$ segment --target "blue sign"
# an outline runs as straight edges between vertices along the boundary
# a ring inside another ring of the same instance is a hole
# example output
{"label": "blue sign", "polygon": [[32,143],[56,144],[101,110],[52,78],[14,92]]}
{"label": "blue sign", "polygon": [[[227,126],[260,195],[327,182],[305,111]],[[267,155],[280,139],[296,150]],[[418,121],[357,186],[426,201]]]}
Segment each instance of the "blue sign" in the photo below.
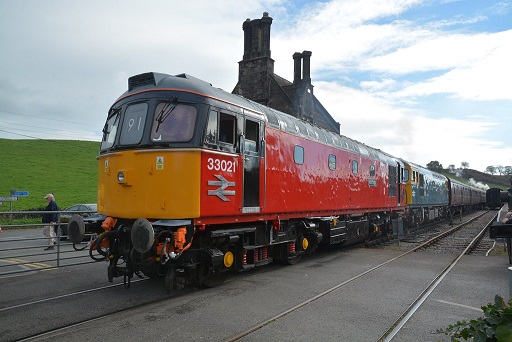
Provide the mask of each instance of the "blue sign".
{"label": "blue sign", "polygon": [[11,190],[11,196],[28,196],[29,194],[29,192],[27,191],[21,191]]}

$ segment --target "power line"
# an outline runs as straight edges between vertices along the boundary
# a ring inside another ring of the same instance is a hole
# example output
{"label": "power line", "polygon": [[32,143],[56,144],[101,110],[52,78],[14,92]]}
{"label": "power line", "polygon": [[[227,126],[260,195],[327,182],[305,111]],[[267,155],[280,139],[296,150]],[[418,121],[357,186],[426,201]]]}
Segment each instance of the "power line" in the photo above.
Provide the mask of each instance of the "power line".
{"label": "power line", "polygon": [[16,133],[0,129],[1,132],[3,132],[15,135],[22,136],[35,139],[40,140],[45,140],[43,139],[27,135]]}
{"label": "power line", "polygon": [[[84,132],[75,131],[71,131],[67,129],[61,129],[54,127],[50,128],[46,127],[40,127],[28,125],[13,123],[8,122],[7,125],[4,125],[4,128],[13,129],[17,131],[31,132],[38,133],[48,134],[48,132],[52,132],[49,134],[70,135],[78,135],[80,136],[84,134]],[[22,126],[32,128],[36,128],[41,129],[44,131],[38,130],[36,130],[22,129],[17,126]],[[14,125],[14,127],[9,127],[9,125]],[[96,133],[100,133],[99,129]],[[1,124],[3,122],[1,121],[0,121]]]}
{"label": "power line", "polygon": [[63,120],[52,118],[45,117],[33,115],[25,114],[13,112],[8,111],[0,110],[1,113],[5,113],[23,116],[33,117],[42,119],[55,121],[69,123],[77,124],[82,125],[86,125],[94,127],[99,127],[101,126],[89,124],[81,122],[75,122],[71,121]]}

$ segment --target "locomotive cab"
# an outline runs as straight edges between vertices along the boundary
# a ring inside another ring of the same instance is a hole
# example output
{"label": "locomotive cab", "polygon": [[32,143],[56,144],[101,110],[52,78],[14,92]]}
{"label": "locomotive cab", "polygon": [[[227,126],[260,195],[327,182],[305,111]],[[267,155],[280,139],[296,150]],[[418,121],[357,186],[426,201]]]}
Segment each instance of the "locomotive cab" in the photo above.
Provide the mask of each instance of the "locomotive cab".
{"label": "locomotive cab", "polygon": [[[204,234],[197,231],[220,221],[226,222],[226,217],[260,212],[264,201],[262,188],[265,177],[262,170],[265,152],[265,117],[255,109],[251,110],[249,100],[233,95],[230,102],[217,100],[226,93],[205,82],[184,74],[175,76],[148,73],[129,78],[129,90],[119,98],[110,109],[104,129],[98,160],[98,211],[112,218],[113,225],[105,227],[105,234],[99,238],[93,248],[110,261],[109,279],[119,276],[131,276],[134,269],[150,276],[175,272],[179,267],[179,256],[186,251],[197,261],[204,260],[218,270],[232,266],[230,258],[221,263],[228,251],[200,247],[201,241],[194,242],[194,236],[205,240]],[[128,269],[116,265],[119,258],[128,259],[134,267]],[[248,234],[235,231],[228,238],[241,237]],[[216,273],[212,269],[201,271],[203,275]],[[149,254],[155,262],[146,263]],[[225,239],[209,235],[208,239]],[[112,241],[119,241],[111,247]],[[239,220],[233,217],[233,223]]]}

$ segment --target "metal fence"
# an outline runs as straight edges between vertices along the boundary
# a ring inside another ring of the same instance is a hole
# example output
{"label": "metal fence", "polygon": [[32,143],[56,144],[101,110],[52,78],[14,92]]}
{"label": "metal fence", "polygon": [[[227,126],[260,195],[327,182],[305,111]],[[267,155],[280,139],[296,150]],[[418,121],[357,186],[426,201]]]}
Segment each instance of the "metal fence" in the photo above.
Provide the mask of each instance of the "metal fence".
{"label": "metal fence", "polygon": [[[96,234],[86,234],[82,243],[76,246],[68,240],[66,235],[62,235],[63,227],[67,227],[67,223],[61,222],[60,217],[55,227],[56,235],[54,249],[50,250],[43,249],[49,246],[49,238],[43,235],[43,227],[48,224],[11,224],[19,218],[36,218],[50,212],[42,211],[13,211],[13,212],[0,212],[0,276],[4,276],[40,270],[52,269],[60,267],[74,266],[92,263],[96,262],[89,257],[90,243],[96,238]],[[82,215],[89,212],[66,211],[65,214],[77,214]],[[59,215],[64,211],[58,211]]]}

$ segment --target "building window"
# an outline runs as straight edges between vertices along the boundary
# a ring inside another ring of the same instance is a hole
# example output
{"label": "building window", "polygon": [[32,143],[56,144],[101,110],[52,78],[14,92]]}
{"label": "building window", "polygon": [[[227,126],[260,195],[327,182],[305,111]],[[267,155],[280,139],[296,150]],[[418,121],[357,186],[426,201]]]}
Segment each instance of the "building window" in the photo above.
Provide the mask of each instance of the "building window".
{"label": "building window", "polygon": [[303,164],[304,162],[304,148],[301,146],[296,145],[294,148],[294,160],[296,164]]}

